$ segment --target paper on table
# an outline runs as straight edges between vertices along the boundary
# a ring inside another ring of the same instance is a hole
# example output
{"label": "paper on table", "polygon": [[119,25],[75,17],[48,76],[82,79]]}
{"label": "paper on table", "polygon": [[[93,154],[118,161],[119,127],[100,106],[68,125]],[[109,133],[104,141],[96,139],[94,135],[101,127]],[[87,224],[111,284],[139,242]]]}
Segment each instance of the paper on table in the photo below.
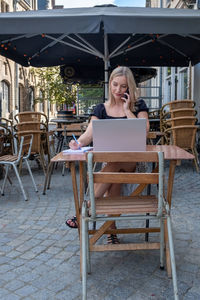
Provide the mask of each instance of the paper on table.
{"label": "paper on table", "polygon": [[64,150],[61,152],[64,154],[78,154],[82,153],[87,152],[93,149],[93,147],[89,146],[85,147],[80,148],[82,149],[74,150],[70,149]]}

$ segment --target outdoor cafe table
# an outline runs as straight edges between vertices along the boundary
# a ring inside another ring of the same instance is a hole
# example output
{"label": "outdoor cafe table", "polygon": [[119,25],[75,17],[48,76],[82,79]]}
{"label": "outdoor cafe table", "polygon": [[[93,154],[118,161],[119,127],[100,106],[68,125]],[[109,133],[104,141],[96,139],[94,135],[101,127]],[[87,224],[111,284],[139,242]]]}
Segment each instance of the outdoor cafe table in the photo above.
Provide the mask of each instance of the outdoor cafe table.
{"label": "outdoor cafe table", "polygon": [[[51,159],[51,163],[49,165],[48,171],[45,182],[43,194],[45,194],[48,178],[48,174],[51,174],[51,169],[54,163],[61,162],[68,162],[71,172],[72,183],[74,196],[74,201],[77,220],[79,225],[80,223],[80,215],[82,203],[84,199],[84,164],[86,161],[86,153],[76,154],[64,154],[61,152]],[[167,188],[167,194],[166,199],[171,207],[172,193],[175,170],[176,165],[182,160],[194,159],[194,156],[181,148],[173,145],[147,145],[147,151],[160,151],[164,152],[164,159],[170,161],[169,170]],[[171,276],[171,269],[169,253],[168,241],[167,230],[165,230],[166,254],[166,263],[167,267],[168,275]],[[153,228],[135,228],[135,233],[144,232],[142,233],[153,232],[159,232],[159,228]],[[75,162],[79,162],[79,177],[80,181],[78,189],[75,166]],[[131,195],[136,195],[142,192],[146,185],[139,185],[136,189]],[[120,233],[120,229],[116,229],[116,233]],[[80,226],[78,228],[80,235]]]}
{"label": "outdoor cafe table", "polygon": [[56,123],[57,123],[57,126],[58,128],[62,128],[62,125],[67,125],[77,123],[81,123],[82,121],[82,119],[73,118],[69,118],[67,119],[51,119],[51,122]]}

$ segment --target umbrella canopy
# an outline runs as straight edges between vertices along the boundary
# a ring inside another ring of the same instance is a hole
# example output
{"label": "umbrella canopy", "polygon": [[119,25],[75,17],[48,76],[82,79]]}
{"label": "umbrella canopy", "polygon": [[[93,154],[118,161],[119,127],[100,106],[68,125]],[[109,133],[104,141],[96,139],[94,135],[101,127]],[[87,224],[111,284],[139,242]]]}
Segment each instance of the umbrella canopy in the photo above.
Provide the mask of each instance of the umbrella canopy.
{"label": "umbrella canopy", "polygon": [[98,67],[105,67],[106,70],[109,66],[114,67],[118,65],[141,66],[186,66],[190,63],[195,64],[200,61],[200,13],[198,10],[176,9],[144,8],[124,7],[94,7],[90,8],[81,8],[54,10],[18,12],[12,13],[0,13],[0,54],[9,58],[24,66],[33,66],[37,67],[61,65],[76,65],[84,67],[91,65]]}
{"label": "umbrella canopy", "polygon": [[[77,84],[75,83],[84,84],[97,84],[101,83],[101,85],[104,81],[104,72],[103,67],[99,68],[96,68],[96,66],[92,66],[88,65],[87,67],[87,71],[86,73],[84,68],[81,68],[76,65],[64,65],[60,67],[60,73],[63,79],[66,84]],[[152,78],[152,77],[156,77],[157,73],[157,69],[148,67],[133,67],[129,66],[133,73],[136,83],[137,84],[141,83]],[[109,71],[109,74],[112,70],[112,67]]]}

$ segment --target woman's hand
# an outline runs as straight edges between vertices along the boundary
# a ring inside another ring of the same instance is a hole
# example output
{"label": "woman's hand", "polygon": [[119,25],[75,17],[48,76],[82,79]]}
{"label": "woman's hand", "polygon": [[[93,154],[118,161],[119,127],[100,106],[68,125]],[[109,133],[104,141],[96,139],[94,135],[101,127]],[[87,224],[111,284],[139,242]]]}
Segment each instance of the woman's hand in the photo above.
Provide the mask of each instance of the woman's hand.
{"label": "woman's hand", "polygon": [[127,111],[130,111],[130,106],[131,102],[130,97],[128,93],[123,94],[126,95],[120,99],[124,100],[123,101],[123,108],[126,114]]}
{"label": "woman's hand", "polygon": [[77,150],[81,148],[82,147],[81,143],[78,143],[78,145],[74,139],[72,139],[69,143],[69,145],[70,149],[75,150]]}

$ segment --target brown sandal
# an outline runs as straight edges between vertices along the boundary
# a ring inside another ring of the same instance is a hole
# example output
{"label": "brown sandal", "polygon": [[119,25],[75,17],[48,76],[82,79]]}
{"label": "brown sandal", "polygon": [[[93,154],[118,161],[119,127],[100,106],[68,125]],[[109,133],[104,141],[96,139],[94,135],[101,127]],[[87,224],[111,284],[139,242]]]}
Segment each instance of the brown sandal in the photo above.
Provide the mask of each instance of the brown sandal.
{"label": "brown sandal", "polygon": [[120,244],[120,242],[116,234],[111,234],[107,236],[107,244]]}

